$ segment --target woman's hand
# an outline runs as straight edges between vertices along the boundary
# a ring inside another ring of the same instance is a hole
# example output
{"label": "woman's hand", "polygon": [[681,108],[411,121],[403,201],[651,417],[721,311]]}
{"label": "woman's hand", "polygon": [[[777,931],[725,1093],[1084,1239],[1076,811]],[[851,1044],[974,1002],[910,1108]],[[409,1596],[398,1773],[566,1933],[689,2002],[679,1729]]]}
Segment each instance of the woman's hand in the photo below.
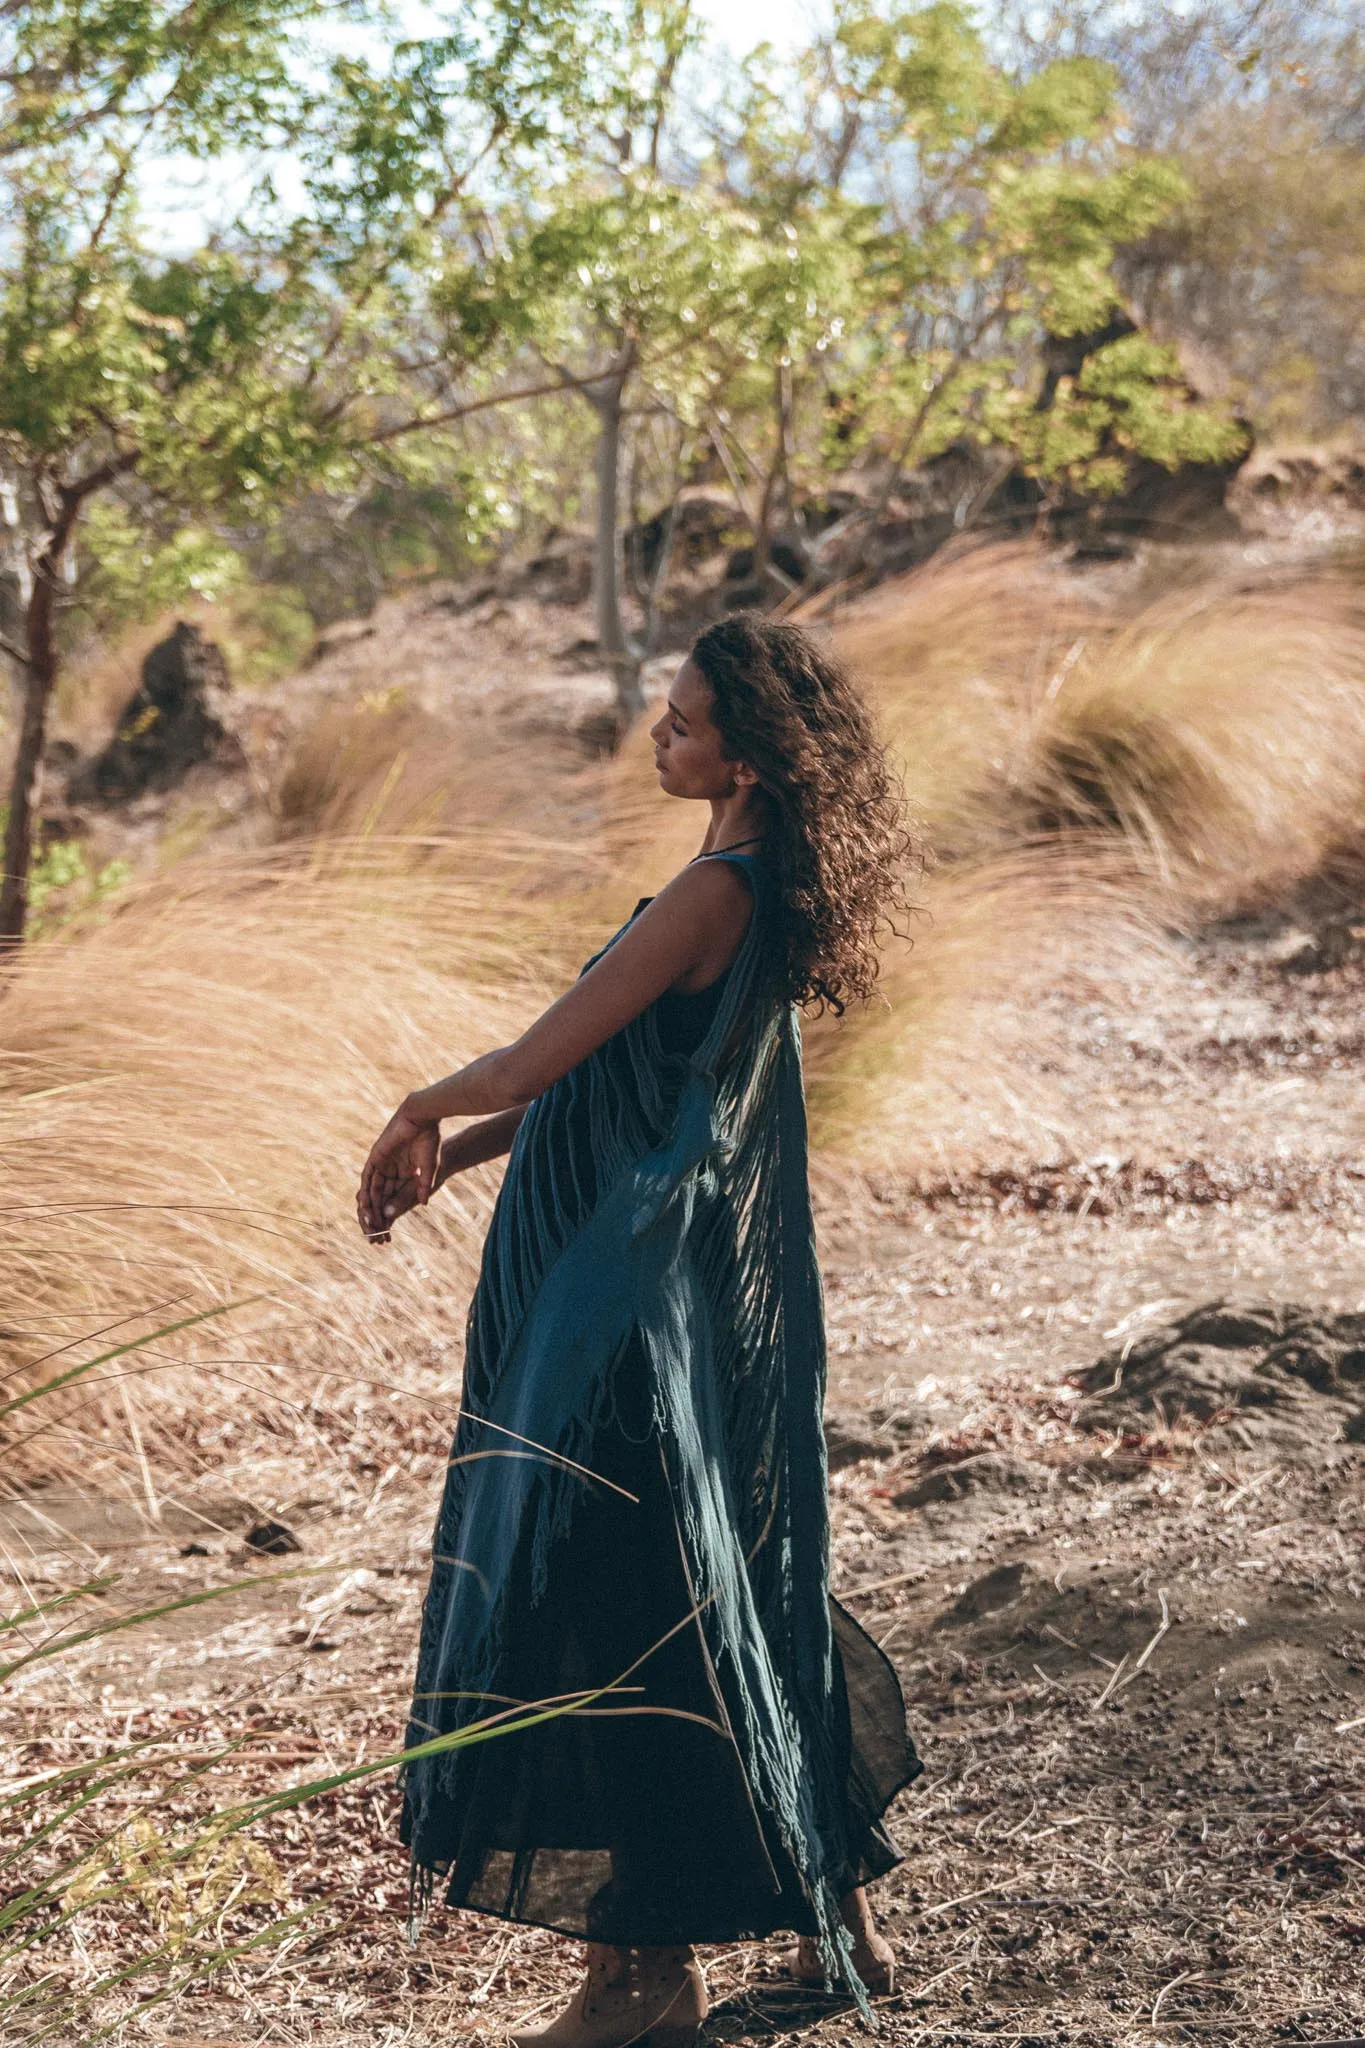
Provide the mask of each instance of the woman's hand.
{"label": "woman's hand", "polygon": [[358,1221],[364,1235],[373,1242],[388,1242],[391,1224],[410,1209],[425,1204],[435,1186],[440,1146],[439,1124],[412,1112],[406,1103],[400,1107],[373,1146],[362,1172],[357,1198]]}
{"label": "woman's hand", "polygon": [[368,1212],[364,1209],[362,1196],[357,1194],[357,1213],[361,1228],[368,1241],[378,1245],[390,1243],[392,1225],[403,1215],[421,1204],[415,1179],[409,1178],[401,1181],[391,1181],[384,1190],[383,1201],[384,1224],[380,1227],[374,1227],[366,1221]]}

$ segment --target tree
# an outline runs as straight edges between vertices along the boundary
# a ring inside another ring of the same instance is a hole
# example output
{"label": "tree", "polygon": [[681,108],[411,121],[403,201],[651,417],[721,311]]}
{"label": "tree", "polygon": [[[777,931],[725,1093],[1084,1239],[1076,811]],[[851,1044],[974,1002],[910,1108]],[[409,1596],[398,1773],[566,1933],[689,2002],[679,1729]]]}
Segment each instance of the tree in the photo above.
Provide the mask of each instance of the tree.
{"label": "tree", "polygon": [[747,318],[755,257],[754,224],[695,179],[680,180],[666,169],[666,129],[675,104],[680,64],[697,39],[689,0],[627,0],[622,11],[597,14],[594,56],[574,118],[562,178],[539,176],[499,207],[485,234],[453,246],[432,293],[451,361],[463,365],[473,353],[506,366],[529,357],[546,376],[544,389],[572,391],[593,413],[594,593],[599,645],[615,676],[620,718],[627,723],[643,705],[639,671],[649,643],[627,632],[622,606],[622,482],[626,435],[639,418],[665,413],[683,429],[679,453],[687,440],[691,397],[722,340]]}
{"label": "tree", "polygon": [[[79,525],[92,502],[116,492],[131,519],[220,517],[345,477],[360,455],[425,424],[403,396],[405,313],[425,246],[483,167],[543,137],[546,105],[573,72],[570,4],[490,5],[450,34],[398,46],[379,70],[349,54],[328,59],[291,39],[301,18],[317,14],[292,0],[223,0],[189,10],[164,0],[90,9],[84,0],[46,0],[9,27],[0,162],[12,216],[0,264],[0,453],[29,532],[21,640],[6,647],[23,674],[23,698],[5,835],[0,947],[16,947],[23,934],[47,721],[61,656],[59,620]],[[137,217],[137,168],[148,149],[213,159],[229,147],[290,148],[305,173],[306,204],[289,215],[265,176],[233,225],[192,256],[160,260],[148,248]]]}
{"label": "tree", "polygon": [[1104,489],[1113,485],[1113,460],[1098,461],[1115,436],[1163,463],[1203,458],[1236,442],[1236,427],[1215,409],[1173,404],[1169,355],[1150,346],[1123,346],[1087,367],[1087,390],[1061,394],[1067,421],[1042,434],[1035,411],[1042,340],[1101,329],[1119,302],[1118,254],[1173,213],[1187,189],[1175,167],[1124,145],[1114,69],[1090,56],[1055,58],[1021,78],[1004,72],[967,9],[948,3],[885,14],[845,0],[830,31],[788,65],[758,51],[716,125],[730,189],[755,201],[821,281],[797,302],[821,307],[823,317],[774,336],[780,368],[766,422],[750,413],[750,432],[768,451],[750,466],[761,475],[792,468],[802,433],[811,470],[862,456],[883,463],[882,506],[903,470],[965,436],[1020,454],[1036,469]]}
{"label": "tree", "polygon": [[1135,142],[1162,150],[1183,175],[1182,203],[1120,254],[1119,277],[1143,322],[1190,343],[1261,428],[1272,434],[1321,435],[1365,414],[1365,327],[1361,281],[1365,266],[1365,27],[1359,9],[1328,0],[1156,0],[1136,11],[1119,0],[1051,0],[1048,6],[1007,11],[1000,23],[1013,57],[1032,66],[1063,50],[1107,59],[1118,73],[1127,132]]}
{"label": "tree", "polygon": [[503,218],[501,257],[488,265],[462,265],[448,269],[437,294],[460,359],[477,349],[498,348],[508,360],[528,351],[543,362],[554,388],[575,392],[592,409],[595,425],[595,601],[600,645],[616,676],[619,712],[628,721],[644,703],[638,678],[646,647],[626,632],[622,611],[622,439],[629,425],[661,412],[683,429],[683,446],[705,412],[716,371],[752,335],[762,303],[765,257],[755,221],[703,188],[685,192],[644,168],[605,192],[586,179],[565,185],[548,209]]}

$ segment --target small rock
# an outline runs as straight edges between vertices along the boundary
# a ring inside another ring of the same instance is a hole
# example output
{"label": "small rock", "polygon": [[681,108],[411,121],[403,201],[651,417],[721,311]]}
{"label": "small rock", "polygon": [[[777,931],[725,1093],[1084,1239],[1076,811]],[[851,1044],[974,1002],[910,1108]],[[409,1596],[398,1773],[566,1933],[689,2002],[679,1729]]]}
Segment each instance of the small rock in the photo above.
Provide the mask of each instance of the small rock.
{"label": "small rock", "polygon": [[207,763],[234,770],[245,765],[245,753],[231,723],[229,670],[222,650],[193,623],[180,620],[167,638],[153,647],[143,661],[141,687],[123,707],[114,736],[101,753],[72,770],[66,792],[68,803],[133,804],[139,799],[165,798],[194,766]]}
{"label": "small rock", "polygon": [[1284,1332],[1286,1320],[1283,1310],[1276,1304],[1237,1305],[1216,1302],[1197,1309],[1183,1318],[1179,1326],[1183,1340],[1188,1343],[1233,1350],[1274,1343]]}
{"label": "small rock", "polygon": [[1296,927],[1291,927],[1281,932],[1273,943],[1265,947],[1263,956],[1268,963],[1290,973],[1312,972],[1321,965],[1317,940],[1312,932]]}
{"label": "small rock", "polygon": [[260,1555],[281,1555],[302,1550],[302,1543],[295,1533],[285,1524],[270,1519],[253,1526],[246,1534],[244,1541],[247,1548]]}
{"label": "small rock", "polygon": [[1111,1352],[1076,1377],[1084,1396],[1075,1413],[1079,1428],[1143,1433],[1155,1427],[1227,1431],[1239,1442],[1279,1443],[1288,1450],[1338,1438],[1359,1407],[1361,1381],[1365,1379],[1365,1314],[1322,1311],[1288,1303],[1217,1301],[1195,1308],[1176,1321],[1151,1330],[1127,1352]]}
{"label": "small rock", "polygon": [[363,619],[346,619],[338,622],[316,638],[307,658],[308,665],[313,665],[342,650],[374,637],[377,629],[374,625]]}

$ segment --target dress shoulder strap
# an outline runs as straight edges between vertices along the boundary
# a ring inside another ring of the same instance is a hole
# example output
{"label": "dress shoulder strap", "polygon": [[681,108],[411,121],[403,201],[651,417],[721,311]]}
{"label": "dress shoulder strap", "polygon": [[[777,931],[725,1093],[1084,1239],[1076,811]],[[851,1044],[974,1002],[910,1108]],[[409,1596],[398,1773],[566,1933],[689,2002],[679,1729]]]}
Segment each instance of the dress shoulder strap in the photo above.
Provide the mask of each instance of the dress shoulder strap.
{"label": "dress shoulder strap", "polygon": [[695,856],[693,860],[723,860],[740,867],[750,876],[756,895],[767,885],[771,885],[773,878],[769,868],[758,854],[726,848]]}

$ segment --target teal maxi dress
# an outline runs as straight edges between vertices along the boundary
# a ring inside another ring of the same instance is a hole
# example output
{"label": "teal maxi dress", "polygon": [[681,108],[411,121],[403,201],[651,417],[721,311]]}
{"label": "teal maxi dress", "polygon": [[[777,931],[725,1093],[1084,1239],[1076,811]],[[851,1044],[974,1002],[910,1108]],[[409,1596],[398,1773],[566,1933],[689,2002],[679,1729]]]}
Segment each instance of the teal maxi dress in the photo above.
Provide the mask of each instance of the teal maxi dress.
{"label": "teal maxi dress", "polygon": [[533,1726],[414,1758],[404,1769],[401,1838],[410,1848],[418,1906],[441,1879],[447,1902],[621,1946],[727,1942],[788,1929],[817,1939],[829,1976],[863,1998],[838,1910],[839,1896],[901,1860],[881,1814],[920,1770],[893,1667],[828,1590],[823,1301],[810,1206],[798,1012],[778,977],[775,880],[760,856],[721,851],[748,878],[755,904],[741,947],[720,980],[695,996],[665,994],[530,1104],[511,1148],[469,1312],[463,1397],[433,1543],[407,1747],[542,1702],[584,1701]]}

